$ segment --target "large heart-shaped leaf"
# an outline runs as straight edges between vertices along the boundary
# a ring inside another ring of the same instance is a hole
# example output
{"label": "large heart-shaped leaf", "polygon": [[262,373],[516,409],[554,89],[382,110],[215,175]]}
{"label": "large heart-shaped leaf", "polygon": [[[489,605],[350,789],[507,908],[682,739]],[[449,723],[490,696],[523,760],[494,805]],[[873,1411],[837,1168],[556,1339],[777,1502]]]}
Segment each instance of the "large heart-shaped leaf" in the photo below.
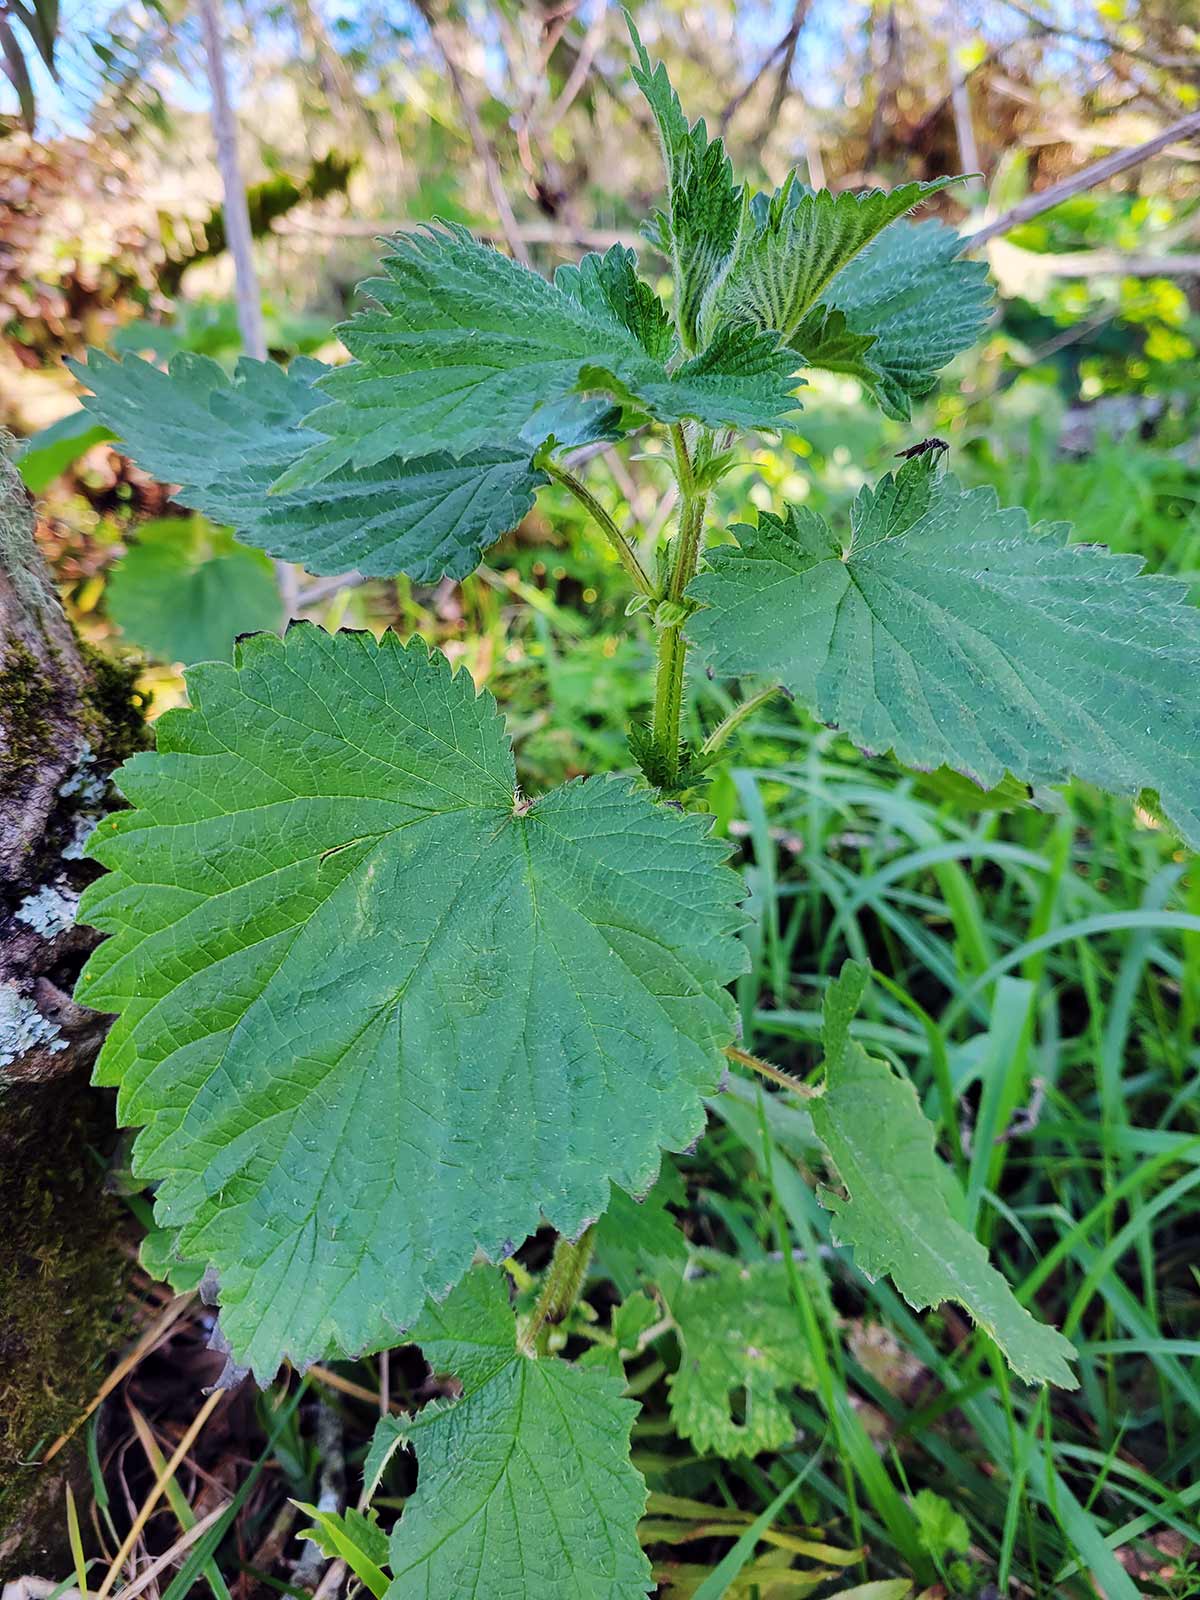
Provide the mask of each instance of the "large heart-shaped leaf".
{"label": "large heart-shaped leaf", "polygon": [[1189,841],[1200,844],[1200,615],[1186,603],[1186,586],[1168,578],[1140,576],[1141,559],[1068,543],[1065,525],[1031,526],[1024,511],[1001,508],[992,489],[963,490],[952,476],[938,478],[930,452],[859,495],[845,539],[809,509],[790,507],[783,518],[764,513],[756,526],[734,528],[741,546],[710,551],[710,569],[693,582],[689,595],[707,607],[690,621],[689,632],[719,673],[775,675],[824,722],[840,727],[859,744],[920,768],[952,767],[988,790],[1010,773],[1029,785],[1054,784],[1075,774],[1125,796],[1150,788]]}
{"label": "large heart-shaped leaf", "polygon": [[188,675],[193,706],[159,719],[157,753],[134,756],[117,780],[134,807],[104,821],[89,849],[111,871],[86,893],[79,917],[111,935],[84,969],[78,995],[96,1008],[120,1013],[99,1060],[98,1081],[119,1086],[121,1120],[146,1125],[134,1152],[138,1175],[157,1184],[157,1220],[178,1230],[177,1255],[214,1266],[220,1278],[224,1330],[239,1360],[270,1376],[281,1361],[386,1345],[465,1272],[477,1247],[497,1258],[547,1219],[571,1236],[604,1211],[611,1181],[640,1194],[653,1182],[663,1147],[682,1148],[698,1135],[734,1024],[726,984],[741,968],[737,880],[703,820],[659,805],[621,780],[576,781],[531,803],[517,793],[512,756],[494,702],[422,645],[304,627],[243,642],[233,666],[206,665]]}

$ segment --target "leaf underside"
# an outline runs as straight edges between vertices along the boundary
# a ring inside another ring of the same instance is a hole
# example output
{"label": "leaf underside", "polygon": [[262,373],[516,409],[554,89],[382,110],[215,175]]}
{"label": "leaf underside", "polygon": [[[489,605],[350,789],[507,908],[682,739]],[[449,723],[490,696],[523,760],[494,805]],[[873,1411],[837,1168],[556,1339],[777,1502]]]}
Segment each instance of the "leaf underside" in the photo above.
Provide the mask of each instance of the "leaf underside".
{"label": "leaf underside", "polygon": [[902,420],[910,417],[912,401],[930,392],[942,367],[978,340],[991,312],[993,299],[986,263],[963,259],[963,239],[955,230],[934,218],[917,222],[895,221],[833,278],[820,301],[826,313],[840,313],[846,333],[858,339],[870,336],[871,343],[851,357],[846,339],[817,341],[807,348],[803,339],[795,336],[791,344],[809,364],[856,376],[868,388],[886,414]]}
{"label": "leaf underside", "polygon": [[432,1403],[414,1416],[385,1424],[389,1439],[400,1432],[417,1452],[419,1482],[392,1534],[390,1600],[427,1600],[431,1596],[510,1600],[533,1595],[546,1600],[632,1600],[652,1587],[649,1563],[638,1545],[637,1524],[646,1503],[645,1483],[629,1461],[630,1431],[638,1406],[622,1396],[622,1378],[547,1357],[531,1359],[515,1349],[515,1323],[498,1273],[478,1268],[465,1279],[441,1307],[431,1307],[412,1333],[434,1372],[458,1377],[463,1396],[450,1404]]}
{"label": "leaf underside", "polygon": [[156,1218],[178,1232],[177,1258],[213,1265],[220,1279],[224,1332],[238,1360],[268,1378],[281,1362],[385,1346],[466,1272],[477,1246],[498,1260],[546,1219],[572,1237],[606,1208],[610,1181],[639,1194],[653,1182],[663,1147],[683,1148],[700,1133],[734,1020],[725,985],[744,966],[735,903],[742,889],[704,819],[672,812],[619,780],[576,781],[530,804],[516,803],[513,760],[494,701],[422,644],[300,627],[244,641],[232,666],[207,665],[188,674],[193,706],[159,718],[157,753],[136,755],[117,777],[133,808],[105,820],[88,849],[110,872],[87,891],[79,917],[111,936],[90,959],[77,992],[93,1008],[120,1013],[98,1062],[97,1082],[118,1086],[121,1122],[145,1127],[134,1150],[138,1175],[158,1184]]}
{"label": "leaf underside", "polygon": [[314,450],[328,445],[308,424],[322,397],[313,384],[331,369],[313,359],[297,358],[286,371],[272,363],[242,358],[232,380],[209,358],[184,353],[173,358],[168,374],[132,355],[120,363],[93,350],[86,365],[72,368],[92,390],[83,404],[115,432],[136,463],[163,481],[180,485],[178,499],[278,558],[298,563],[314,574],[334,574],[355,568],[366,576],[392,576],[403,571],[418,581],[464,576],[477,566],[482,551],[522,520],[547,477],[532,465],[533,446],[516,440],[457,459],[444,452],[407,461],[392,456],[360,471],[331,458],[317,483],[283,493],[269,494],[270,486]]}
{"label": "leaf underside", "polygon": [[[784,1262],[766,1261],[747,1266],[727,1260],[703,1277],[685,1280],[669,1297],[681,1344],[680,1366],[669,1382],[672,1420],[678,1432],[701,1452],[728,1457],[781,1449],[793,1439],[797,1430],[786,1401],[788,1390],[813,1387],[815,1374]],[[737,1392],[744,1393],[744,1418],[734,1416],[733,1403]]]}
{"label": "leaf underside", "polygon": [[963,490],[952,476],[939,478],[928,454],[859,494],[846,544],[812,511],[791,506],[783,519],[764,513],[756,528],[736,527],[740,545],[709,552],[710,569],[691,584],[689,596],[707,607],[688,623],[689,634],[719,674],[776,676],[821,720],[842,729],[859,745],[924,770],[946,765],[988,790],[1008,773],[1030,785],[1062,783],[1074,774],[1127,797],[1151,787],[1189,842],[1200,845],[1200,617],[1176,580],[1139,575],[1141,559],[1068,543],[1065,525],[1031,525],[1024,511],[1001,508],[992,489]]}
{"label": "leaf underside", "polygon": [[847,1194],[821,1193],[822,1203],[834,1213],[833,1233],[837,1243],[853,1248],[856,1266],[872,1279],[889,1274],[905,1299],[919,1311],[953,1300],[997,1342],[1014,1371],[1029,1383],[1050,1382],[1069,1389],[1078,1385],[1069,1364],[1075,1349],[1057,1330],[1036,1321],[1017,1300],[1006,1280],[989,1262],[983,1245],[956,1219],[950,1201],[954,1178],[936,1155],[933,1130],[921,1109],[914,1086],[883,1061],[870,1056],[848,1031],[865,983],[865,970],[849,961],[826,994],[824,1034],[826,1077],[823,1095],[810,1102],[814,1126],[833,1162]]}

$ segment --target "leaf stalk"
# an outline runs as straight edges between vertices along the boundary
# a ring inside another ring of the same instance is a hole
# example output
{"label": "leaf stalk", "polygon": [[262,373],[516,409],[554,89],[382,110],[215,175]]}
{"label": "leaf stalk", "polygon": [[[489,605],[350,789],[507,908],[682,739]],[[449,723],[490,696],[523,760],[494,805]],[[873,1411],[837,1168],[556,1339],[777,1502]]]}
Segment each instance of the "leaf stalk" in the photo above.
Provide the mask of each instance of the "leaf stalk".
{"label": "leaf stalk", "polygon": [[631,542],[618,527],[611,515],[585,484],[566,468],[550,460],[542,460],[537,464],[550,478],[568,490],[585,508],[610,542],[623,566],[639,592],[651,599],[658,598],[655,585],[645,571]]}

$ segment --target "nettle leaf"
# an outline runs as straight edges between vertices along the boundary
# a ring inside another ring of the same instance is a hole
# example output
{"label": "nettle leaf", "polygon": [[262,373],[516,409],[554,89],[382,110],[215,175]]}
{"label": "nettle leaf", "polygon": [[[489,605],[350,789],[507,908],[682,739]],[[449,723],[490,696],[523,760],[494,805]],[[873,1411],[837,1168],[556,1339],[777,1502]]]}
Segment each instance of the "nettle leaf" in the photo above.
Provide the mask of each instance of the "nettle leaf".
{"label": "nettle leaf", "polygon": [[352,1508],[343,1511],[327,1510],[299,1501],[293,1501],[297,1508],[312,1519],[312,1525],[299,1533],[298,1538],[312,1542],[327,1556],[343,1560],[359,1581],[372,1594],[381,1600],[388,1590],[389,1580],[382,1569],[388,1559],[389,1540],[387,1535],[372,1518]]}
{"label": "nettle leaf", "polygon": [[675,338],[670,316],[654,291],[637,276],[637,259],[635,251],[615,244],[603,257],[592,251],[576,265],[566,264],[559,267],[554,276],[555,287],[578,300],[581,305],[602,315],[614,317],[631,332],[648,355],[664,364],[672,354]]}
{"label": "nettle leaf", "polygon": [[709,140],[703,119],[690,127],[662,62],[653,66],[628,11],[625,15],[637,58],[631,74],[650,106],[659,132],[667,178],[668,208],[657,214],[649,231],[650,240],[670,259],[674,284],[674,313],[686,348],[697,346],[702,309],[729,264],[742,220],[742,188],[734,183],[731,163],[720,138]]}
{"label": "nettle leaf", "polygon": [[910,417],[912,401],[930,392],[942,367],[978,340],[991,311],[992,296],[986,263],[963,259],[963,238],[941,221],[930,219],[915,223],[895,222],[834,277],[823,297],[825,309],[842,313],[848,332],[874,338],[858,366],[845,364],[845,340],[837,347],[838,365],[823,360],[821,342],[806,342],[798,330],[792,346],[811,364],[853,374],[871,391],[885,413],[900,420]]}
{"label": "nettle leaf", "polygon": [[79,918],[112,935],[93,955],[78,985],[81,1001],[118,1014],[97,1066],[97,1082],[118,1086],[121,1121],[145,1125],[134,1150],[139,1177],[157,1183],[156,1220],[177,1230],[179,1258],[213,1265],[220,1279],[223,1330],[239,1361],[269,1378],[281,1362],[385,1346],[467,1270],[477,1247],[499,1260],[546,1219],[571,1237],[605,1210],[611,1182],[639,1194],[653,1183],[663,1147],[683,1148],[699,1134],[735,1023],[726,985],[746,964],[738,940],[740,882],[705,819],[677,813],[616,779],[573,782],[530,803],[517,796],[513,758],[495,702],[423,645],[301,626],[244,641],[232,666],[204,666],[188,675],[192,706],[159,718],[157,753],[135,755],[117,779],[133,808],[105,820],[88,849],[110,872],[86,891]]}
{"label": "nettle leaf", "polygon": [[679,1224],[667,1206],[684,1203],[685,1190],[676,1166],[664,1157],[658,1180],[643,1198],[634,1198],[617,1187],[612,1190],[608,1207],[596,1227],[594,1244],[597,1267],[601,1274],[609,1278],[623,1295],[630,1295],[645,1278],[661,1283],[682,1274],[689,1252]]}
{"label": "nettle leaf", "polygon": [[[391,1536],[392,1600],[475,1594],[493,1600],[627,1600],[652,1588],[651,1568],[638,1543],[637,1524],[647,1502],[644,1481],[630,1462],[630,1430],[639,1406],[622,1397],[623,1378],[549,1357],[531,1358],[516,1349],[516,1326],[498,1273],[477,1268],[440,1307],[431,1306],[411,1335],[435,1372],[460,1379],[462,1397],[448,1404],[434,1402],[397,1424],[417,1454],[419,1482]],[[393,1439],[398,1427],[390,1418],[386,1436]]]}
{"label": "nettle leaf", "polygon": [[737,526],[740,547],[709,551],[709,570],[693,582],[688,595],[708,608],[690,619],[688,632],[719,674],[777,676],[820,720],[843,729],[856,743],[917,768],[951,767],[988,790],[1009,774],[1029,785],[1061,783],[1074,774],[1127,797],[1151,787],[1188,841],[1200,845],[1200,705],[1194,691],[1200,669],[1200,613],[1186,603],[1186,586],[1169,578],[1140,576],[1141,558],[1068,543],[1066,525],[1031,525],[1024,510],[1001,508],[992,489],[964,490],[952,476],[938,477],[929,452],[858,495],[846,540],[806,508],[789,507],[784,517],[761,514],[757,527]]}
{"label": "nettle leaf", "polygon": [[790,337],[830,283],[881,232],[926,199],[961,179],[949,176],[929,182],[911,182],[891,191],[814,191],[796,183],[793,178],[762,206],[752,209],[750,221],[741,231],[734,259],[711,303],[706,319],[712,326],[740,318]]}
{"label": "nettle leaf", "polygon": [[[678,1370],[669,1380],[671,1417],[680,1436],[691,1440],[699,1451],[728,1457],[781,1449],[794,1439],[796,1430],[785,1396],[796,1387],[813,1387],[815,1374],[797,1307],[791,1295],[785,1263],[765,1261],[746,1266],[729,1259],[718,1263],[705,1277],[687,1279],[669,1295],[670,1310],[678,1328],[682,1356]],[[744,1418],[734,1417],[735,1396],[744,1396]]]}
{"label": "nettle leaf", "polygon": [[822,1203],[834,1213],[834,1241],[854,1249],[856,1266],[871,1278],[889,1274],[904,1297],[917,1311],[953,1300],[997,1342],[1015,1372],[1030,1383],[1051,1382],[1067,1389],[1078,1385],[1068,1363],[1077,1352],[1058,1331],[1036,1321],[1018,1301],[1002,1275],[989,1262],[984,1247],[956,1218],[962,1202],[950,1170],[936,1156],[933,1128],[922,1113],[914,1085],[884,1061],[869,1056],[848,1030],[866,984],[866,970],[850,961],[827,991],[824,1006],[825,1084],[821,1096],[808,1102],[814,1123],[847,1193],[821,1192]]}
{"label": "nettle leaf", "polygon": [[[296,561],[315,574],[333,574],[355,567],[366,576],[392,576],[403,571],[418,581],[464,576],[475,568],[483,550],[523,519],[547,477],[531,463],[536,441],[514,443],[456,458],[444,453],[404,461],[394,456],[359,471],[346,465],[341,446],[326,456],[319,483],[289,492],[268,494],[273,481],[327,443],[308,424],[322,397],[313,384],[332,369],[314,360],[298,357],[286,371],[272,363],[242,358],[232,381],[212,359],[189,354],[175,356],[167,373],[132,355],[119,364],[93,349],[86,366],[72,364],[76,375],[93,390],[83,404],[113,430],[137,463],[163,481],[180,485],[178,498],[281,559]],[[575,423],[605,428],[600,408],[594,408]],[[570,419],[557,416],[558,432],[565,433]]]}
{"label": "nettle leaf", "polygon": [[261,552],[238,545],[227,529],[215,527],[202,517],[153,519],[137,526],[135,542],[112,570],[105,593],[106,610],[127,640],[167,663],[229,659],[237,635],[281,626],[281,604],[271,563]]}
{"label": "nettle leaf", "polygon": [[313,413],[308,424],[330,436],[335,445],[318,447],[275,486],[292,490],[325,477],[332,457],[363,469],[395,453],[406,457],[442,449],[457,455],[502,443],[538,425],[542,410],[583,389],[631,400],[663,423],[693,417],[710,426],[772,427],[796,406],[791,396],[795,357],[767,338],[750,349],[743,343],[718,351],[697,371],[690,362],[671,374],[663,359],[663,324],[649,289],[633,280],[632,253],[617,249],[601,259],[589,258],[557,285],[476,240],[461,226],[446,224],[395,238],[383,264],[387,276],[362,285],[380,308],[360,313],[338,331],[357,361],[330,372],[320,383],[330,402]]}

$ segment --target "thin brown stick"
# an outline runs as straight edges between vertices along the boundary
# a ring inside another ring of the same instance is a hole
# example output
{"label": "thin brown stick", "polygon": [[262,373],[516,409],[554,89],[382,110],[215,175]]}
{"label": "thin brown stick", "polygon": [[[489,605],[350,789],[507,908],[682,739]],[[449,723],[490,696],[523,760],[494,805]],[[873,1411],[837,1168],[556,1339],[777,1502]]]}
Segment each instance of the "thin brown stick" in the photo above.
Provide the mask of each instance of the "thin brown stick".
{"label": "thin brown stick", "polygon": [[1175,142],[1196,139],[1200,134],[1200,112],[1194,112],[1172,124],[1156,136],[1140,144],[1107,157],[1037,194],[1030,196],[985,226],[965,241],[963,250],[975,250],[994,238],[1040,215],[1067,200],[1151,158]]}
{"label": "thin brown stick", "polygon": [[1124,55],[1162,70],[1194,73],[1200,70],[1200,51],[1192,54],[1165,55],[1137,46],[1126,44],[1106,34],[1089,33],[1071,26],[1058,23],[1055,19],[1045,17],[1028,8],[1018,0],[1000,0],[1003,4],[1023,17],[1043,34],[1066,39],[1080,44],[1098,46],[1116,55]]}
{"label": "thin brown stick", "polygon": [[192,1292],[176,1297],[106,1377],[85,1409],[73,1424],[50,1447],[40,1463],[44,1466],[52,1460],[114,1389],[162,1339],[177,1320],[192,1304],[196,1297]]}
{"label": "thin brown stick", "polygon": [[527,266],[532,264],[506,193],[494,150],[484,131],[474,103],[442,25],[435,16],[427,0],[415,0],[444,64],[460,106],[470,139],[482,166],[503,233],[513,256]]}

